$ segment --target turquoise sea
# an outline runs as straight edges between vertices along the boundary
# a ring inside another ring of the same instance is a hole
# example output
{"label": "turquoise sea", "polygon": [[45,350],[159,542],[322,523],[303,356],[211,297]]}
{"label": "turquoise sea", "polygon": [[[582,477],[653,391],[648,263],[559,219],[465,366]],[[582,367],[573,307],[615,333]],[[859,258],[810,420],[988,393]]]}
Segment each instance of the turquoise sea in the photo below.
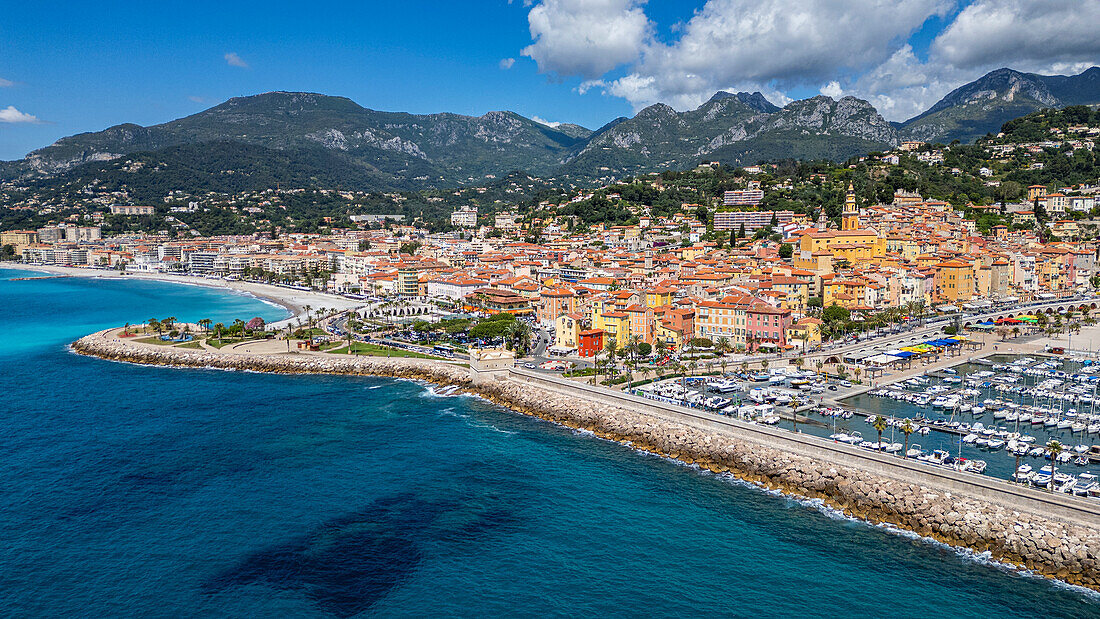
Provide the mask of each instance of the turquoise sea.
{"label": "turquoise sea", "polygon": [[285,311],[254,299],[205,288],[147,282],[67,278],[9,281],[32,273],[0,268],[0,540],[0,613],[10,616],[503,616],[508,615],[814,617],[1100,617],[1100,598],[1060,584],[1010,571],[953,549],[869,525],[711,474],[519,415],[471,397],[442,397],[419,383],[368,378],[287,376],[145,367],[86,358],[67,352],[67,343],[93,329],[173,315],[182,320],[280,319]]}

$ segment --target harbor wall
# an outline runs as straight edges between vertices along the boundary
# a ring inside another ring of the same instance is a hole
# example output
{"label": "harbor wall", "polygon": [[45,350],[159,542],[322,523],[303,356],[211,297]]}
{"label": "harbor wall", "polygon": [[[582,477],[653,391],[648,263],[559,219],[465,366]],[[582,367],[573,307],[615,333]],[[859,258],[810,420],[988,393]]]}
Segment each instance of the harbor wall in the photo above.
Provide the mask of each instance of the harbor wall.
{"label": "harbor wall", "polygon": [[145,364],[285,373],[313,373],[402,377],[456,385],[516,411],[594,433],[604,438],[801,497],[815,498],[851,516],[892,525],[954,545],[965,547],[1067,582],[1100,590],[1100,507],[1072,497],[1041,492],[994,479],[935,468],[811,436],[704,414],[561,378],[517,369],[474,384],[468,369],[453,364],[406,358],[236,354],[141,345],[109,336],[109,331],[79,339],[72,347],[76,352],[108,359]]}

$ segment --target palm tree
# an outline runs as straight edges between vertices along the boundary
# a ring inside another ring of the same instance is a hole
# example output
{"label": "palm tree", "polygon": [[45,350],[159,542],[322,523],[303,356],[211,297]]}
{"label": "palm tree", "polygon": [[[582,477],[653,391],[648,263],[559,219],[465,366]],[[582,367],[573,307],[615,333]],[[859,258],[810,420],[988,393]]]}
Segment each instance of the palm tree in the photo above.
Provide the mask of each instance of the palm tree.
{"label": "palm tree", "polygon": [[855,377],[857,384],[859,381],[859,377],[862,371],[860,367],[858,366],[857,366],[853,368],[853,373]]}
{"label": "palm tree", "polygon": [[716,344],[718,349],[723,356],[730,350],[730,345],[729,338],[725,336],[722,336],[717,339]]}
{"label": "palm tree", "polygon": [[795,357],[791,362],[797,369],[801,370],[801,369],[804,364],[804,359],[800,357]]}
{"label": "palm tree", "polygon": [[663,357],[665,352],[667,351],[667,343],[663,339],[657,338],[654,346],[657,353],[658,357]]}
{"label": "palm tree", "polygon": [[530,325],[523,321],[519,320],[515,320],[505,329],[505,340],[508,347],[516,351],[519,356],[524,356],[529,348],[531,343],[531,337],[532,333]]}
{"label": "palm tree", "polygon": [[614,362],[615,356],[618,350],[618,341],[613,337],[608,339],[605,345],[605,351],[607,354],[607,360],[610,367],[605,367],[608,371],[608,379],[611,378],[610,374],[614,372],[615,363]]}
{"label": "palm tree", "polygon": [[904,436],[904,446],[901,455],[904,459],[908,451],[909,437],[916,429],[913,424],[911,419],[906,418],[901,425],[900,429]]}
{"label": "palm tree", "polygon": [[769,363],[767,359],[766,358],[761,361],[761,368],[766,371],[769,365]]}
{"label": "palm tree", "polygon": [[881,415],[877,415],[873,421],[872,425],[878,434],[878,448],[881,449],[882,440],[882,433],[887,427],[887,421],[885,416]]}
{"label": "palm tree", "polygon": [[225,327],[223,323],[219,322],[214,325],[215,334],[218,341],[220,345],[222,341],[222,332]]}
{"label": "palm tree", "polygon": [[153,330],[154,332],[159,334],[162,328],[162,324],[159,319],[154,318],[148,319],[149,328]]}
{"label": "palm tree", "polygon": [[308,324],[311,329],[312,327],[312,321],[310,313],[312,309],[312,305],[306,304],[303,309],[306,311],[307,315],[307,324]]}
{"label": "palm tree", "polygon": [[741,369],[743,373],[747,373],[749,368],[749,364],[746,360],[741,363]]}
{"label": "palm tree", "polygon": [[206,331],[208,332],[209,328],[212,323],[211,319],[207,318],[199,320],[197,324]]}
{"label": "palm tree", "polygon": [[797,398],[792,398],[790,404],[792,411],[792,430],[797,432],[797,410],[800,404]]}
{"label": "palm tree", "polygon": [[1051,439],[1046,446],[1051,456],[1051,465],[1052,469],[1051,473],[1052,477],[1048,487],[1051,493],[1054,489],[1054,482],[1053,477],[1056,471],[1056,466],[1057,458],[1063,450],[1062,444],[1057,440]]}
{"label": "palm tree", "polygon": [[819,358],[815,363],[815,366],[819,375],[822,373],[823,368],[825,364],[823,360]]}
{"label": "palm tree", "polygon": [[166,318],[161,321],[166,331],[171,331],[176,319],[174,316],[169,316],[171,317]]}

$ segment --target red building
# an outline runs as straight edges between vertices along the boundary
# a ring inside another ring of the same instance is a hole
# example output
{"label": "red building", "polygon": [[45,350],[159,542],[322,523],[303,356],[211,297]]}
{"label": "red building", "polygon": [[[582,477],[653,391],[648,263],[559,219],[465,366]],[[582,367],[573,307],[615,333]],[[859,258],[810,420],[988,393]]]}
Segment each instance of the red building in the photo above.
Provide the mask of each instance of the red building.
{"label": "red building", "polygon": [[577,349],[579,357],[594,357],[603,350],[604,345],[603,340],[605,332],[601,329],[593,329],[591,330],[583,330],[578,335]]}

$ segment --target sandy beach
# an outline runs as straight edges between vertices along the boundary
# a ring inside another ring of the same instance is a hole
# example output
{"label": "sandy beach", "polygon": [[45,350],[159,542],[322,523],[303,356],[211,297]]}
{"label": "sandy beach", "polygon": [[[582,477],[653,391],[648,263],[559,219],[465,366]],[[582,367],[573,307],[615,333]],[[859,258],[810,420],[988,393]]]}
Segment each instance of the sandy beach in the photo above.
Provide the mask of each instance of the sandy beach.
{"label": "sandy beach", "polygon": [[284,326],[290,321],[305,315],[305,306],[308,305],[314,310],[322,307],[343,310],[362,306],[361,302],[336,295],[321,292],[305,291],[265,284],[243,281],[235,281],[159,273],[141,272],[121,272],[113,270],[45,265],[27,265],[20,263],[10,263],[5,265],[14,268],[52,274],[80,277],[107,279],[141,279],[191,285],[197,285],[228,290],[251,295],[271,302],[283,307],[291,312],[291,316],[270,326],[278,328]]}

